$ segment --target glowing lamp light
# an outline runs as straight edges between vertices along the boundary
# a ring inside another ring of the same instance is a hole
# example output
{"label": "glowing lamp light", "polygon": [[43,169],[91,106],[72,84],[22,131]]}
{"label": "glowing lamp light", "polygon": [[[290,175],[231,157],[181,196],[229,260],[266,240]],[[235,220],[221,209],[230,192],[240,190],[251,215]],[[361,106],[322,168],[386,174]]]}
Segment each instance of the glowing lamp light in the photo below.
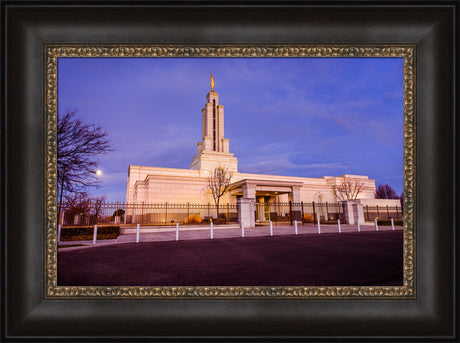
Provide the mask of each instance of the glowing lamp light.
{"label": "glowing lamp light", "polygon": [[97,170],[96,173],[97,176],[101,176],[102,175],[102,171],[101,170]]}

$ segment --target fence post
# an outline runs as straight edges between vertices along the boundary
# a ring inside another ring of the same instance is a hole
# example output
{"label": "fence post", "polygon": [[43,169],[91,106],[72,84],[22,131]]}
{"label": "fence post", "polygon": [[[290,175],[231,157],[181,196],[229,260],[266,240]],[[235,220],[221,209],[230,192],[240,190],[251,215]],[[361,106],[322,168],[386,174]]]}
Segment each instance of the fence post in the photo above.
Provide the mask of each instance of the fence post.
{"label": "fence post", "polygon": [[293,217],[292,219],[293,215],[292,206],[292,201],[289,201],[289,205],[290,221],[290,225],[294,224],[293,223]]}
{"label": "fence post", "polygon": [[130,203],[132,204],[132,211],[131,224],[136,223],[137,219],[137,205],[136,207],[137,203],[135,202]]}
{"label": "fence post", "polygon": [[179,239],[179,223],[176,223],[176,241],[180,240]]}
{"label": "fence post", "polygon": [[318,220],[317,219],[315,208],[315,203],[313,200],[312,204],[313,210],[314,221]]}
{"label": "fence post", "polygon": [[94,225],[93,234],[93,244],[96,244],[97,236],[97,228],[98,230],[97,224]]}
{"label": "fence post", "polygon": [[187,217],[189,221],[190,219],[190,204],[188,201],[187,206]]}
{"label": "fence post", "polygon": [[208,207],[207,205],[208,211],[208,219],[211,219],[209,218],[210,216],[210,204],[208,201]]}
{"label": "fence post", "polygon": [[58,226],[57,239],[58,244],[60,242],[61,232],[62,226],[60,223]]}
{"label": "fence post", "polygon": [[389,208],[387,204],[386,206],[387,212],[387,218],[390,218],[389,212]]}
{"label": "fence post", "polygon": [[244,224],[241,223],[241,237],[244,238],[245,237],[244,232]]}
{"label": "fence post", "polygon": [[[88,220],[88,224],[86,225],[90,225],[91,223],[90,224],[91,210],[91,199],[89,202]],[[95,224],[97,224],[97,221],[96,222]],[[95,219],[97,220],[97,218]]]}
{"label": "fence post", "polygon": [[369,221],[369,214],[368,205],[366,205],[367,217],[367,221]]}
{"label": "fence post", "polygon": [[341,233],[341,228],[340,219],[338,219],[338,232]]}
{"label": "fence post", "polygon": [[379,209],[377,204],[376,206],[377,214],[377,218],[381,217],[380,216],[379,213]]}
{"label": "fence post", "polygon": [[213,223],[211,219],[210,226],[210,239],[213,239]]}
{"label": "fence post", "polygon": [[141,209],[141,223],[143,223],[143,219],[145,218],[143,218],[144,208],[144,202],[142,202]]}
{"label": "fence post", "polygon": [[391,223],[392,231],[394,231],[394,222],[392,217],[391,219]]}
{"label": "fence post", "polygon": [[377,218],[374,219],[375,226],[375,230],[378,231],[379,231],[377,222]]}
{"label": "fence post", "polygon": [[118,213],[119,205],[119,201],[117,201],[116,206],[116,210],[114,218],[115,222],[115,224],[121,224],[118,221],[117,217],[120,217],[121,220],[121,216],[119,216],[119,211]]}
{"label": "fence post", "polygon": [[136,243],[139,243],[140,239],[140,224],[137,224],[136,235]]}
{"label": "fence post", "polygon": [[360,232],[360,226],[359,217],[357,220],[357,231]]}
{"label": "fence post", "polygon": [[294,221],[295,231],[295,235],[299,234],[298,233],[297,220]]}
{"label": "fence post", "polygon": [[304,205],[302,200],[301,202],[301,210],[302,226],[304,223]]}
{"label": "fence post", "polygon": [[[228,214],[227,220],[227,224],[231,223],[230,222],[230,205],[231,204],[227,203],[227,216]],[[233,206],[232,207],[233,209]]]}
{"label": "fence post", "polygon": [[319,217],[318,219],[317,217],[317,222],[318,234],[321,234],[320,221]]}
{"label": "fence post", "polygon": [[168,211],[167,213],[168,209],[168,202],[166,202],[165,205],[165,224],[167,224],[167,215]]}
{"label": "fence post", "polygon": [[270,228],[270,236],[273,236],[273,228],[272,221],[269,222]]}
{"label": "fence post", "polygon": [[327,215],[326,220],[329,220],[328,203],[326,200],[326,213]]}

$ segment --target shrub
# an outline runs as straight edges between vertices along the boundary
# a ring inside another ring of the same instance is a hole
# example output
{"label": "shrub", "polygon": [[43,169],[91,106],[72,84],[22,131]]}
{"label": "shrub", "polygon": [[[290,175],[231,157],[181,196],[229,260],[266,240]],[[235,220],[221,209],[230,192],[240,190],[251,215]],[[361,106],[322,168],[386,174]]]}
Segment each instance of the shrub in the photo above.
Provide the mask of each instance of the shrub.
{"label": "shrub", "polygon": [[303,216],[303,221],[306,222],[314,222],[314,218],[312,214],[308,213],[305,213]]}
{"label": "shrub", "polygon": [[[61,230],[61,241],[70,241],[89,240],[93,239],[94,226],[71,226],[69,227],[63,227]],[[115,239],[119,236],[120,232],[120,226],[98,226],[97,235],[97,240]]]}
{"label": "shrub", "polygon": [[226,224],[227,222],[226,218],[221,216],[222,217],[218,219],[217,224]]}
{"label": "shrub", "polygon": [[114,211],[113,216],[112,214],[111,218],[113,221],[115,217],[118,216],[120,217],[124,215],[125,213],[126,212],[122,209],[117,209],[119,210]]}
{"label": "shrub", "polygon": [[[377,224],[381,226],[391,226],[391,220],[377,220]],[[393,221],[395,226],[403,226],[403,220],[398,220],[394,219]]]}
{"label": "shrub", "polygon": [[185,225],[190,224],[200,224],[204,221],[203,220],[201,216],[202,215],[196,214],[191,214],[183,220]]}

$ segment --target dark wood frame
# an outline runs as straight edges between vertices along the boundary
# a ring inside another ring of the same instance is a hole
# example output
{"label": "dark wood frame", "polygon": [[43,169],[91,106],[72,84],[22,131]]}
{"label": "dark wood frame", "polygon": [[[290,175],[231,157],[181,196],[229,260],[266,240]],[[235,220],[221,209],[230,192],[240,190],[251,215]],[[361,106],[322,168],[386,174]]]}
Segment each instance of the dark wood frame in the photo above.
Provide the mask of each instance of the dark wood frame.
{"label": "dark wood frame", "polygon": [[[96,6],[89,2],[6,2],[2,3],[2,23],[4,32],[2,44],[2,74],[6,76],[2,86],[2,180],[2,247],[4,288],[2,292],[2,338],[6,340],[52,339],[61,336],[66,340],[82,339],[131,341],[135,338],[149,340],[219,340],[240,338],[266,340],[356,339],[373,341],[377,338],[392,341],[399,339],[413,340],[454,341],[458,338],[455,299],[455,202],[454,127],[455,39],[457,2],[418,3],[340,2],[247,3],[205,2],[145,2],[139,3],[101,2]],[[177,300],[94,300],[88,299],[44,300],[44,210],[45,148],[43,49],[44,43],[151,43],[160,44],[267,43],[294,44],[298,43],[371,44],[417,44],[417,130],[416,161],[417,299],[413,300],[318,300]]]}

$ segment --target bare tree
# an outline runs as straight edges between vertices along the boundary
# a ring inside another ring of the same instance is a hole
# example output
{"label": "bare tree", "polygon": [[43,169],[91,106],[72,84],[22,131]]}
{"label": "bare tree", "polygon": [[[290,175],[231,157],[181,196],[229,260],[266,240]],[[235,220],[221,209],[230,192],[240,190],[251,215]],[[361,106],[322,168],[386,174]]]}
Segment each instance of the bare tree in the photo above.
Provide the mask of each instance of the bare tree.
{"label": "bare tree", "polygon": [[227,192],[229,191],[230,183],[233,173],[227,169],[219,166],[213,170],[211,175],[208,179],[208,186],[210,190],[214,200],[217,210],[217,223],[219,223],[219,206],[221,197]]}
{"label": "bare tree", "polygon": [[81,219],[88,218],[88,224],[97,224],[99,215],[101,211],[102,205],[106,200],[106,195],[98,196],[90,196],[87,192],[83,191],[81,192],[76,192],[68,193],[63,196],[63,204],[66,211],[65,215],[67,223],[73,220],[76,215],[80,215]]}
{"label": "bare tree", "polygon": [[82,192],[86,187],[96,185],[99,181],[96,176],[96,172],[98,164],[96,156],[112,151],[112,149],[107,138],[107,132],[102,128],[95,125],[84,123],[77,116],[77,111],[67,111],[62,115],[58,116],[57,139],[57,173],[59,196],[59,214],[60,214],[64,191],[67,192]]}
{"label": "bare tree", "polygon": [[79,216],[82,222],[83,218],[89,215],[88,207],[87,205],[90,200],[89,196],[86,192],[82,191],[83,192],[76,192],[64,194],[62,202],[65,209],[64,214],[65,218],[64,222],[72,224],[76,216]]}
{"label": "bare tree", "polygon": [[378,186],[375,193],[375,198],[378,199],[399,199],[399,197],[396,192],[392,187],[387,184],[383,185],[378,185]]}
{"label": "bare tree", "polygon": [[90,199],[91,201],[92,206],[94,206],[95,215],[95,219],[96,223],[97,223],[99,215],[100,214],[103,203],[105,203],[107,198],[106,195],[101,195],[103,196],[95,196]]}
{"label": "bare tree", "polygon": [[361,182],[351,180],[343,179],[342,183],[339,185],[333,187],[334,192],[336,196],[339,201],[354,200],[356,200],[358,196],[361,192],[364,186],[365,185]]}
{"label": "bare tree", "polygon": [[63,197],[63,204],[67,207],[77,207],[87,203],[90,201],[90,197],[87,192],[83,191],[79,192],[75,192],[66,194]]}

